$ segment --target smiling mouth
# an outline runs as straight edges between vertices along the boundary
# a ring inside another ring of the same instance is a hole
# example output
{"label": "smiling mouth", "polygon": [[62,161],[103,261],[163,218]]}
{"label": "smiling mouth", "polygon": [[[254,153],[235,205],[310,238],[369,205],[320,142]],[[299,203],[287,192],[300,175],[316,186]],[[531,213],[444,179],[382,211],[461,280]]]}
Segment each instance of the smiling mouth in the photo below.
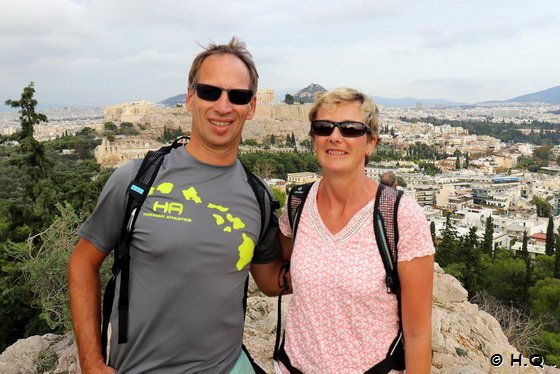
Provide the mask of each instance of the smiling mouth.
{"label": "smiling mouth", "polygon": [[210,123],[215,126],[221,127],[225,127],[230,125],[234,122],[232,121],[225,121],[213,120],[209,120]]}
{"label": "smiling mouth", "polygon": [[329,150],[326,152],[330,155],[346,155],[347,153],[342,151],[330,150]]}

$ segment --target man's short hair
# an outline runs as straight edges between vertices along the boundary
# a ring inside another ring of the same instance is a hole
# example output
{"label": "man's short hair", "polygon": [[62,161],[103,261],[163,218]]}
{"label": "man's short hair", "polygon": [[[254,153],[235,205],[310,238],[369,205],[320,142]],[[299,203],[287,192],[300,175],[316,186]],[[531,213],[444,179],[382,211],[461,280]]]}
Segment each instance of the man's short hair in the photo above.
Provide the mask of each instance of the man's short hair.
{"label": "man's short hair", "polygon": [[378,108],[372,99],[363,93],[351,88],[343,87],[327,92],[321,92],[316,94],[314,103],[309,113],[309,120],[311,121],[315,120],[319,109],[322,105],[335,107],[341,104],[356,101],[360,102],[361,104],[360,108],[364,114],[365,118],[365,124],[369,126],[371,130],[371,135],[368,133],[368,138],[374,138],[379,139]]}
{"label": "man's short hair", "polygon": [[249,88],[255,95],[258,87],[258,79],[259,77],[251,54],[248,50],[245,43],[238,38],[233,36],[228,44],[223,44],[219,45],[211,42],[206,48],[195,57],[191,66],[188,77],[188,83],[191,88],[198,82],[201,67],[203,62],[209,57],[213,55],[226,54],[231,54],[237,57],[245,64],[249,71],[250,75],[250,81]]}
{"label": "man's short hair", "polygon": [[384,173],[383,173],[380,178],[380,183],[384,185],[392,187],[396,187],[397,181],[396,176],[392,171],[388,171]]}

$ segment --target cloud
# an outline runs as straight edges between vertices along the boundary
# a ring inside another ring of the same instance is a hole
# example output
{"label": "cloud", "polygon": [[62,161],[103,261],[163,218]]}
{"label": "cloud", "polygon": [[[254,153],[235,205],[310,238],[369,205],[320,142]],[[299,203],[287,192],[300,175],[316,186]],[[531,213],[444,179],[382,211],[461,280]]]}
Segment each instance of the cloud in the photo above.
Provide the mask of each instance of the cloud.
{"label": "cloud", "polygon": [[495,19],[490,22],[480,22],[480,20],[473,20],[469,26],[433,27],[424,28],[420,33],[424,38],[422,44],[427,47],[434,48],[446,48],[453,47],[464,44],[469,44],[473,45],[502,40],[508,40],[510,41],[518,39],[524,35],[544,30],[550,26],[555,25],[559,21],[558,16],[552,14],[544,15],[532,16],[529,20],[511,20]]}

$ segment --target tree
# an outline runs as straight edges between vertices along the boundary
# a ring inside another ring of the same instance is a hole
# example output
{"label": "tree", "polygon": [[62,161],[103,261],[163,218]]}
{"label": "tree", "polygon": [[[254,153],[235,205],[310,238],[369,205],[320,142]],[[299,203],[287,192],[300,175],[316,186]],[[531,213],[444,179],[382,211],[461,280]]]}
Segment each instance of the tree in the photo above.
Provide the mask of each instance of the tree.
{"label": "tree", "polygon": [[525,264],[525,278],[523,290],[523,295],[528,298],[528,290],[531,284],[532,272],[532,266],[530,257],[528,251],[528,237],[527,232],[525,229],[523,236],[522,248],[520,257],[522,258]]}
{"label": "tree", "polygon": [[533,196],[533,197],[530,202],[530,203],[535,205],[536,206],[537,214],[538,217],[548,217],[552,215],[553,209],[552,205],[546,200],[537,196]]}
{"label": "tree", "polygon": [[33,97],[35,92],[34,83],[30,82],[28,86],[24,88],[20,100],[13,100],[9,99],[5,101],[5,104],[14,108],[21,108],[19,120],[20,120],[21,130],[19,140],[29,137],[33,137],[34,129],[34,125],[44,122],[48,122],[48,119],[46,115],[36,112],[35,109],[38,103]]}
{"label": "tree", "polygon": [[432,221],[430,223],[430,231],[432,239],[434,246],[436,245],[436,228],[435,223],[436,222]]}
{"label": "tree", "polygon": [[486,220],[485,230],[484,237],[482,242],[481,247],[482,252],[490,256],[493,256],[493,235],[494,231],[493,226],[493,220],[491,216],[488,216]]}
{"label": "tree", "polygon": [[38,103],[34,98],[35,91],[33,81],[24,89],[19,100],[13,100],[9,99],[5,101],[5,104],[14,108],[19,108],[20,117],[19,118],[21,130],[18,134],[18,139],[22,153],[23,158],[21,167],[25,168],[26,172],[33,180],[45,177],[48,165],[43,145],[35,140],[33,136],[34,132],[34,125],[44,122],[48,122],[47,116],[41,113],[37,113],[35,109]]}
{"label": "tree", "polygon": [[477,228],[473,226],[469,229],[469,233],[462,238],[460,246],[459,246],[461,254],[461,260],[465,267],[465,271],[462,278],[463,284],[465,288],[472,295],[481,289],[481,281],[483,269],[481,262],[480,252],[476,232]]}
{"label": "tree", "polygon": [[468,151],[465,156],[465,168],[467,168],[468,170],[470,163],[470,157]]}
{"label": "tree", "polygon": [[559,226],[557,231],[555,242],[555,265],[554,276],[556,279],[560,279],[560,226]]}
{"label": "tree", "polygon": [[444,268],[448,265],[458,262],[457,260],[458,234],[456,230],[453,226],[450,220],[450,216],[448,214],[444,228],[441,233],[441,239],[438,244],[435,257],[436,260],[441,267]]}
{"label": "tree", "polygon": [[549,320],[556,320],[556,326],[551,326],[555,330],[560,331],[560,279],[546,278],[539,281],[532,287],[529,290],[531,310],[535,317],[550,315],[553,318]]}
{"label": "tree", "polygon": [[461,168],[461,158],[460,160],[462,153],[461,154],[460,150],[456,149],[453,155],[454,155],[455,159],[456,157],[455,168],[456,170],[460,170]]}
{"label": "tree", "polygon": [[554,224],[552,216],[549,216],[548,224],[546,233],[546,237],[545,254],[549,256],[550,256],[554,255],[555,251],[554,250]]}
{"label": "tree", "polygon": [[293,95],[286,93],[285,96],[284,103],[288,104],[289,105],[295,104],[294,103],[294,99]]}

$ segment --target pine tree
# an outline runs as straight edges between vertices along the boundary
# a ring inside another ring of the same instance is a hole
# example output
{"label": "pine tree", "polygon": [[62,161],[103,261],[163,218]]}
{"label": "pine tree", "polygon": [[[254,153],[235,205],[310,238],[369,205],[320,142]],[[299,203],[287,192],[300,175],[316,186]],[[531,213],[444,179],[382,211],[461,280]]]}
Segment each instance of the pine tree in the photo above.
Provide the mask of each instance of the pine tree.
{"label": "pine tree", "polygon": [[545,254],[550,256],[554,255],[554,224],[552,216],[549,216],[548,224],[546,233],[546,237]]}
{"label": "pine tree", "polygon": [[485,230],[483,241],[481,245],[482,252],[492,256],[493,248],[493,235],[494,231],[493,226],[493,220],[491,216],[489,216],[488,218],[487,216]]}
{"label": "pine tree", "polygon": [[14,108],[19,108],[21,130],[18,135],[18,139],[23,157],[23,163],[21,166],[32,179],[35,180],[45,177],[47,174],[47,169],[49,165],[45,153],[44,146],[34,138],[34,125],[44,122],[48,122],[47,116],[41,113],[37,113],[35,109],[38,103],[34,98],[35,91],[33,81],[24,89],[19,100],[13,100],[9,99],[5,101],[5,104]]}
{"label": "pine tree", "polygon": [[436,245],[436,229],[435,222],[433,221],[431,221],[430,226],[430,231],[432,239],[434,246]]}
{"label": "pine tree", "polygon": [[521,257],[524,261],[526,270],[525,275],[525,280],[523,283],[523,299],[528,301],[528,291],[532,284],[532,265],[530,257],[528,251],[528,238],[527,231],[524,231],[523,238],[521,254]]}
{"label": "pine tree", "polygon": [[23,89],[20,100],[13,100],[9,99],[5,101],[5,104],[14,108],[21,108],[19,120],[20,120],[21,130],[20,134],[18,138],[20,140],[29,137],[33,138],[34,130],[34,125],[44,122],[48,122],[47,116],[36,112],[35,109],[38,103],[33,97],[35,92],[34,83],[30,82],[28,86]]}
{"label": "pine tree", "polygon": [[460,258],[465,267],[465,271],[463,275],[463,285],[472,296],[481,289],[481,281],[483,269],[482,268],[480,252],[476,232],[476,227],[470,227],[469,233],[465,237],[461,238],[461,245],[458,247],[461,253]]}
{"label": "pine tree", "polygon": [[446,221],[444,228],[441,233],[441,239],[438,244],[436,252],[436,260],[441,267],[445,267],[450,264],[457,262],[458,238],[458,234],[456,230],[453,226],[450,219],[450,215],[448,215]]}
{"label": "pine tree", "polygon": [[555,270],[554,277],[558,279],[560,279],[560,226],[559,226],[557,231],[555,243]]}

